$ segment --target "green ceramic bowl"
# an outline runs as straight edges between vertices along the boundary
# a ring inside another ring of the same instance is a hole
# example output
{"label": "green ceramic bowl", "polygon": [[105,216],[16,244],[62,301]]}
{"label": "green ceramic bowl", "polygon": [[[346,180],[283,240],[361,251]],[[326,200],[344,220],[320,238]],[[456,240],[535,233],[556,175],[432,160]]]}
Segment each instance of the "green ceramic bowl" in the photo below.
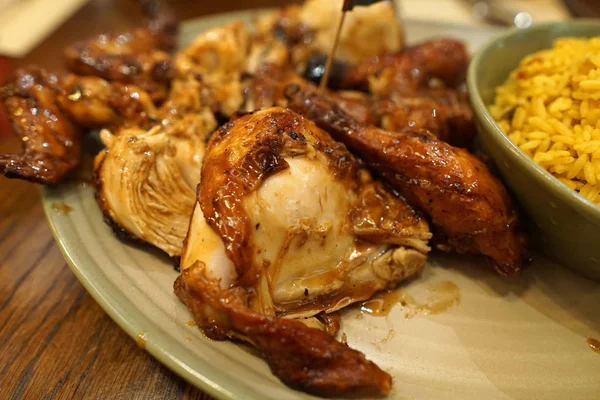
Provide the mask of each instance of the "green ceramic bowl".
{"label": "green ceramic bowl", "polygon": [[527,224],[533,246],[553,259],[591,278],[600,279],[600,207],[570,189],[537,164],[508,139],[487,110],[487,106],[493,103],[496,87],[503,83],[526,55],[544,49],[551,48],[555,39],[566,36],[586,37],[600,35],[600,20],[580,20],[539,25],[522,30],[517,29],[508,31],[492,40],[480,49],[471,62],[468,73],[469,95],[476,115],[482,148],[493,160],[501,176],[520,203],[529,220]]}

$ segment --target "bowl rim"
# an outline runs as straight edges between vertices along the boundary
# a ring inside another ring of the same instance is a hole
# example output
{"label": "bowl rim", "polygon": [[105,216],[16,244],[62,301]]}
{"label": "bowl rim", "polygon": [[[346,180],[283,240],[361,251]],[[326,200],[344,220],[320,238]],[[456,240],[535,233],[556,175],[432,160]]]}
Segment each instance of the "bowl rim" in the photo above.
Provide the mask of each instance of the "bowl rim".
{"label": "bowl rim", "polygon": [[[520,34],[529,34],[533,32],[548,31],[559,26],[572,26],[576,25],[585,26],[593,25],[600,28],[600,19],[585,18],[574,21],[565,21],[537,24],[525,29],[513,28],[494,37],[477,50],[469,65],[467,75],[467,84],[470,101],[473,109],[479,120],[497,141],[507,147],[520,168],[529,168],[533,173],[534,179],[545,182],[550,192],[564,200],[567,204],[586,216],[595,219],[600,225],[600,206],[581,195],[561,182],[548,171],[534,161],[509,139],[496,122],[483,101],[476,79],[480,64],[484,57],[497,43],[508,39]],[[582,35],[572,35],[576,37],[586,37]]]}

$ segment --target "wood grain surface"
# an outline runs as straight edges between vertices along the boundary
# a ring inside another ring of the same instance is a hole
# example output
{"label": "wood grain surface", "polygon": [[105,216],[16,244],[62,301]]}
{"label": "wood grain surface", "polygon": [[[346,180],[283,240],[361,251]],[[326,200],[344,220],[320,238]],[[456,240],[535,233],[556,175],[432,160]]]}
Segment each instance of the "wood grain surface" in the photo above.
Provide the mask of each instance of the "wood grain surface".
{"label": "wood grain surface", "polygon": [[[42,210],[39,187],[22,181],[10,180],[0,176],[0,399],[209,399],[210,397],[190,385],[164,367],[136,345],[100,308],[71,273],[53,239]],[[25,58],[11,61],[10,66],[17,67],[32,63],[58,69],[62,68],[61,56],[63,47],[74,40],[93,34],[143,23],[134,2],[130,0],[92,0]],[[181,0],[170,2],[182,20],[208,14],[252,7],[256,8],[283,5],[283,0],[256,0],[252,2],[233,0],[210,1]],[[8,135],[0,135],[0,153],[19,151],[18,142]]]}

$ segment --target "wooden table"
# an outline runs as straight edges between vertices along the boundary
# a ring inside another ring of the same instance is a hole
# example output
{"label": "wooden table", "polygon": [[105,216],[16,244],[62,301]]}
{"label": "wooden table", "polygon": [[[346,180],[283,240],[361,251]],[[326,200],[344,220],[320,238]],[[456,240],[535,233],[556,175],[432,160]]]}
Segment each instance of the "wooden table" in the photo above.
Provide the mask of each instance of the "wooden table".
{"label": "wooden table", "polygon": [[[0,398],[19,399],[85,398],[106,399],[208,399],[209,397],[168,370],[141,349],[103,312],[70,271],[53,239],[43,214],[39,186],[16,180],[9,180],[0,175]],[[25,59],[11,60],[12,67],[35,63],[54,68],[61,68],[62,48],[72,41],[91,34],[122,28],[144,22],[131,0],[92,0]],[[189,0],[171,0],[172,4],[181,20],[207,14],[251,7],[281,6],[285,0],[257,0],[250,2],[238,0],[205,1]],[[0,153],[18,151],[18,141],[0,136]]]}

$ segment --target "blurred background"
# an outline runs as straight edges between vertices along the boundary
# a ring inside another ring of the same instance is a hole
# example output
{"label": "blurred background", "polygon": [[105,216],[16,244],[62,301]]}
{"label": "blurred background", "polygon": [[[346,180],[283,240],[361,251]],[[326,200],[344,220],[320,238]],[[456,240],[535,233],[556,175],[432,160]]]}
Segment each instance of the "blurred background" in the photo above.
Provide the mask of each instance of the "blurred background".
{"label": "blurred background", "polygon": [[[40,64],[48,68],[60,70],[62,66],[62,50],[66,44],[97,33],[122,29],[144,22],[135,1],[129,0],[0,0],[0,83],[14,69],[27,64]],[[409,19],[432,20],[471,25],[491,24],[503,26],[518,25],[525,27],[532,23],[560,20],[577,17],[600,17],[600,1],[594,0],[398,0],[401,6],[403,18]],[[238,0],[203,1],[187,0],[163,0],[173,8],[181,20],[232,10],[281,6],[300,1],[266,0],[243,1]],[[0,109],[0,140],[10,136],[5,117]]]}

